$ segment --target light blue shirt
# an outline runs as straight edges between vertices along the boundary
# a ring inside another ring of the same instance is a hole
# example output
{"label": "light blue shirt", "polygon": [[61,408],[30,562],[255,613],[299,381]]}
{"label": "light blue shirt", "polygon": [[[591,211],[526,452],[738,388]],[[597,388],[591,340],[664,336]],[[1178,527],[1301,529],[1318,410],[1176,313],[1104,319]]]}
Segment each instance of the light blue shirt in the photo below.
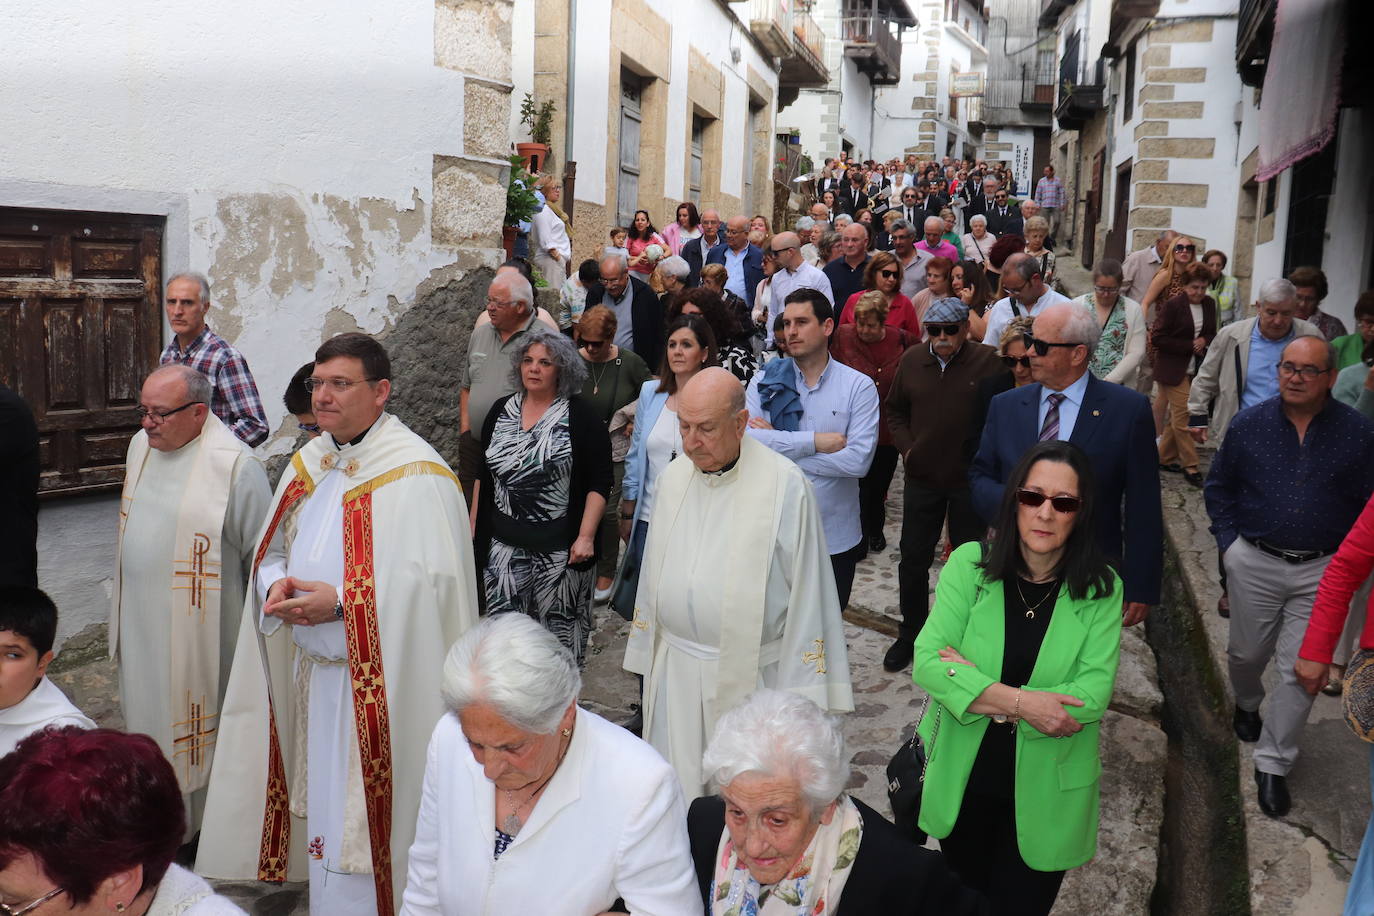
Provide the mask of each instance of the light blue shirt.
{"label": "light blue shirt", "polygon": [[[1077,417],[1085,395],[1090,373],[1086,372],[1060,393],[1066,397],[1059,405],[1059,441],[1069,441],[1075,426]],[[1037,437],[1044,424],[1049,409],[1048,396],[1056,391],[1042,385],[1039,404],[1037,431]]]}
{"label": "light blue shirt", "polygon": [[777,317],[783,313],[787,296],[798,288],[811,288],[820,291],[835,310],[837,323],[842,303],[834,304],[832,287],[829,279],[823,271],[813,265],[803,262],[795,271],[780,269],[775,272],[770,283],[770,295],[769,312],[766,323],[766,337],[765,346],[772,346],[773,340],[772,328]]}
{"label": "light blue shirt", "polygon": [[[814,387],[807,386],[800,368],[796,369],[794,383],[804,409],[798,432],[749,428],[747,433],[776,452],[793,460],[811,482],[820,513],[828,552],[833,555],[852,549],[863,539],[859,511],[859,479],[867,475],[876,449],[879,418],[879,400],[874,382],[865,375],[830,358]],[[817,453],[815,446],[815,432],[840,432],[846,436],[846,447],[834,453]],[[751,417],[767,418],[758,390],[762,372],[756,374],[747,389],[746,405]]]}
{"label": "light blue shirt", "polygon": [[738,252],[733,251],[727,244],[724,253],[724,264],[728,274],[725,288],[747,302],[750,298],[746,291],[744,263],[748,252],[747,246]]}
{"label": "light blue shirt", "polygon": [[1279,395],[1277,368],[1283,349],[1296,335],[1296,328],[1291,325],[1288,334],[1279,340],[1270,340],[1262,334],[1259,320],[1256,320],[1252,329],[1244,390],[1241,394],[1239,409],[1246,409]]}

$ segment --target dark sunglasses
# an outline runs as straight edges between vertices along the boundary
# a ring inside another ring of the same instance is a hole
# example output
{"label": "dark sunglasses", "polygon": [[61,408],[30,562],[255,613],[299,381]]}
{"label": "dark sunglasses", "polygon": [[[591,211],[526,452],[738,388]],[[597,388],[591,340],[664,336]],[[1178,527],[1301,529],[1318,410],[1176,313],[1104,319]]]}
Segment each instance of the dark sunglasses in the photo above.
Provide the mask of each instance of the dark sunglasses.
{"label": "dark sunglasses", "polygon": [[930,337],[947,336],[951,337],[957,336],[961,328],[961,324],[955,323],[951,324],[925,324],[924,326],[927,333]]}
{"label": "dark sunglasses", "polygon": [[1031,362],[1029,356],[1015,357],[1008,355],[1003,355],[1001,358],[1005,365],[1009,367],[1013,367],[1019,365],[1023,368],[1030,368]]}
{"label": "dark sunglasses", "polygon": [[881,277],[888,278],[895,278],[899,276],[898,270],[882,269],[878,271]]}
{"label": "dark sunglasses", "polygon": [[1175,246],[1174,250],[1177,252],[1196,252],[1196,244],[1180,244]]}
{"label": "dark sunglasses", "polygon": [[1050,348],[1054,347],[1071,348],[1081,345],[1075,342],[1050,342],[1027,336],[1025,339],[1026,345],[1034,350],[1035,354],[1042,357],[1047,355]]}
{"label": "dark sunglasses", "polygon": [[1020,504],[1029,508],[1038,508],[1048,499],[1056,512],[1067,514],[1075,513],[1081,508],[1082,502],[1081,498],[1070,496],[1058,496],[1050,497],[1045,494],[1021,488],[1016,490],[1016,499]]}
{"label": "dark sunglasses", "polygon": [[583,337],[581,340],[582,345],[590,349],[595,349],[607,343],[607,340],[591,340]]}

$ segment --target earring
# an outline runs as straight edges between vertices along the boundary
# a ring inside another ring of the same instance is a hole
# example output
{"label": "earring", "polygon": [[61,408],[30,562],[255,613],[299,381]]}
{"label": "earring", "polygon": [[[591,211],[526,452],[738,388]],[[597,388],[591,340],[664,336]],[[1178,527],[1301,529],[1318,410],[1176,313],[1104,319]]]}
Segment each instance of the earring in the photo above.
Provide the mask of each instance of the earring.
{"label": "earring", "polygon": [[120,912],[124,912],[126,908],[126,904],[120,902],[116,902],[115,907],[116,911]]}
{"label": "earring", "polygon": [[570,737],[572,732],[570,728],[564,728],[561,733],[563,737]]}

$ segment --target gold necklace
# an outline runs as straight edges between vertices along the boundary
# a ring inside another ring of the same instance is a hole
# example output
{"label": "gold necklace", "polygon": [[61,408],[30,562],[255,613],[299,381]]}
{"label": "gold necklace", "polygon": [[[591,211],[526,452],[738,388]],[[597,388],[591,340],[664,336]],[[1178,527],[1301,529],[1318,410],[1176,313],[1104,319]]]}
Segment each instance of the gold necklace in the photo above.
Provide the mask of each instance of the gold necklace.
{"label": "gold necklace", "polygon": [[[610,359],[604,363],[601,363],[601,372],[599,373],[591,372],[594,385],[593,394],[595,395],[599,393],[599,383],[601,379],[605,374],[606,368],[610,361]],[[594,363],[593,365],[598,365]]]}
{"label": "gold necklace", "polygon": [[[1039,609],[1049,598],[1057,592],[1057,589],[1051,588],[1047,592],[1035,605],[1029,606],[1025,613],[1025,617],[1029,619],[1035,619],[1035,611]],[[1024,594],[1021,587],[1021,578],[1018,576],[1016,580],[1016,586],[1023,605],[1030,605]],[[1053,584],[1055,580],[1051,579],[1049,584]]]}
{"label": "gold necklace", "polygon": [[502,821],[501,831],[511,837],[517,836],[524,822],[519,816],[521,810],[532,803],[548,784],[556,773],[566,754],[571,742],[571,728],[566,733],[568,744],[564,746],[552,771],[525,800],[518,805],[515,805],[514,792],[508,789],[504,790],[508,805],[514,806]]}

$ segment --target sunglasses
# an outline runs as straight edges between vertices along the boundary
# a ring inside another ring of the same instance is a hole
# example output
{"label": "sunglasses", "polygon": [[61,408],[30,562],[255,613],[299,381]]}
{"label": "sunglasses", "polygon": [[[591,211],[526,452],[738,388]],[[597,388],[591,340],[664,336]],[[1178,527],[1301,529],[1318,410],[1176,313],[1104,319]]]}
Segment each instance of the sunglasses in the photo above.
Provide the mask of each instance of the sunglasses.
{"label": "sunglasses", "polygon": [[883,269],[879,271],[880,276],[886,278],[897,278],[900,274],[895,270]]}
{"label": "sunglasses", "polygon": [[925,324],[924,326],[927,333],[930,337],[947,336],[951,337],[957,336],[961,328],[961,324],[956,323],[952,324]]}
{"label": "sunglasses", "polygon": [[595,349],[607,343],[607,340],[592,340],[585,338],[581,338],[581,344],[589,349]]}
{"label": "sunglasses", "polygon": [[1174,250],[1177,252],[1196,252],[1196,245],[1192,244],[1181,244],[1175,246]]}
{"label": "sunglasses", "polygon": [[1051,342],[1027,336],[1025,339],[1026,345],[1034,350],[1035,354],[1042,357],[1047,355],[1050,348],[1056,347],[1069,348],[1080,346],[1081,344],[1074,342]]}
{"label": "sunglasses", "polygon": [[1014,357],[1009,355],[1003,355],[1001,358],[1005,365],[1010,368],[1018,365],[1024,368],[1030,368],[1031,361],[1029,356]]}
{"label": "sunglasses", "polygon": [[1082,502],[1081,498],[1072,496],[1058,496],[1050,497],[1045,494],[1021,488],[1016,490],[1016,499],[1020,504],[1029,508],[1039,508],[1048,499],[1056,512],[1067,514],[1075,513],[1081,508]]}
{"label": "sunglasses", "polygon": [[787,246],[782,248],[770,248],[769,251],[774,257],[780,256],[789,250],[797,246]]}

